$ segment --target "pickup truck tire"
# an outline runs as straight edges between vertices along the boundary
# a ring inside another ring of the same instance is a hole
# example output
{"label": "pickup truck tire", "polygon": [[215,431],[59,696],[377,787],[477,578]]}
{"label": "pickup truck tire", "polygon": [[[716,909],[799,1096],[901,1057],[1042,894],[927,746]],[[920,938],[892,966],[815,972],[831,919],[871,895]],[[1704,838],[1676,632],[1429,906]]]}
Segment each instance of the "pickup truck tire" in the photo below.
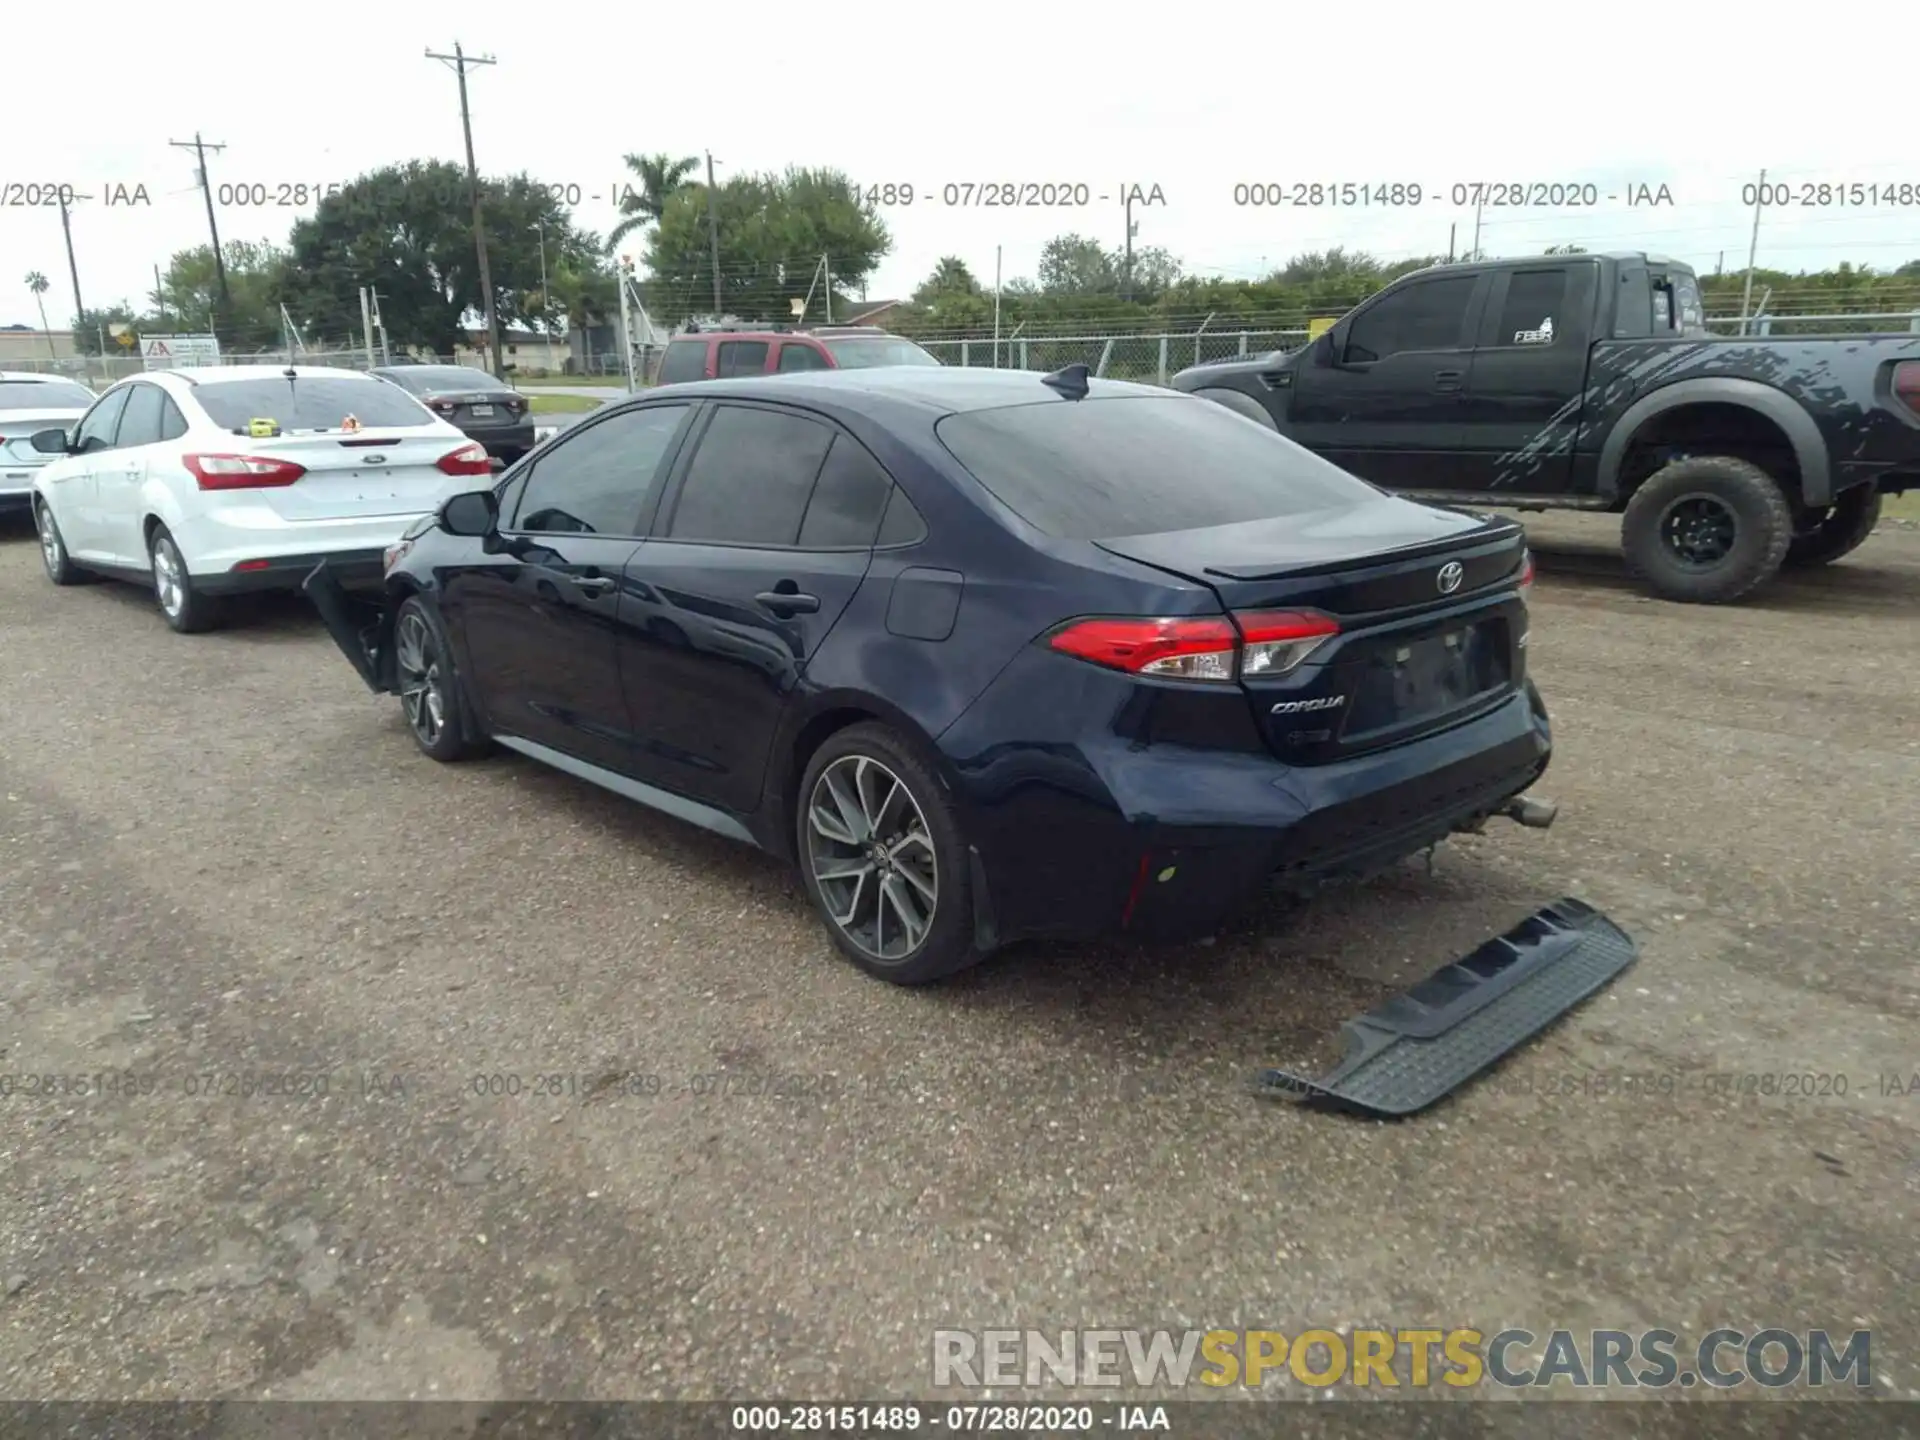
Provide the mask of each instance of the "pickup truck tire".
{"label": "pickup truck tire", "polygon": [[1622,528],[1623,553],[1628,567],[1662,597],[1685,603],[1718,604],[1738,599],[1773,577],[1779,571],[1794,533],[1792,508],[1779,484],[1756,464],[1732,456],[1696,456],[1670,462],[1641,485],[1627,505]]}
{"label": "pickup truck tire", "polygon": [[1830,563],[1853,551],[1871,534],[1881,517],[1882,495],[1871,484],[1854,487],[1841,493],[1830,508],[1806,512],[1789,546],[1784,564],[1790,567],[1810,567]]}

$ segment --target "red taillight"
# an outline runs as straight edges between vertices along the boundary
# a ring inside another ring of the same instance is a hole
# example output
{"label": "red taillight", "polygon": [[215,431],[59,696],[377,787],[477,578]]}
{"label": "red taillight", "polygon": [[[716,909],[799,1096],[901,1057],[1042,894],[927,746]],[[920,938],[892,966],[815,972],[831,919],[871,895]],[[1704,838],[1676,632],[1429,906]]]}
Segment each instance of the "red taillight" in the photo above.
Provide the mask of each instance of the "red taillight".
{"label": "red taillight", "polygon": [[1897,398],[1916,414],[1920,414],[1920,362],[1911,361],[1898,363],[1895,367],[1892,378],[1892,389]]}
{"label": "red taillight", "polygon": [[456,449],[441,457],[436,467],[448,475],[459,476],[486,475],[491,473],[491,461],[483,445],[477,442],[471,442]]}
{"label": "red taillight", "polygon": [[1339,623],[1328,616],[1314,612],[1236,612],[1235,616],[1244,640],[1240,673],[1249,678],[1282,674],[1292,670],[1330,639],[1339,634]]}
{"label": "red taillight", "polygon": [[452,414],[458,407],[451,401],[435,399],[429,402],[432,409],[440,414]]}
{"label": "red taillight", "polygon": [[1328,639],[1339,633],[1338,623],[1329,617],[1305,612],[1241,612],[1231,617],[1173,618],[1102,618],[1074,622],[1050,636],[1050,648],[1105,667],[1148,676],[1231,683],[1238,677],[1272,676],[1291,670]]}
{"label": "red taillight", "polygon": [[1523,555],[1523,559],[1518,578],[1518,587],[1523,595],[1529,594],[1535,578],[1535,562],[1529,551]]}
{"label": "red taillight", "polygon": [[195,478],[200,489],[205,491],[284,487],[296,483],[306,472],[305,467],[289,461],[266,457],[225,454],[189,454],[182,457],[182,463]]}
{"label": "red taillight", "polygon": [[252,572],[265,570],[269,568],[272,562],[264,559],[238,562],[231,567],[232,572]]}

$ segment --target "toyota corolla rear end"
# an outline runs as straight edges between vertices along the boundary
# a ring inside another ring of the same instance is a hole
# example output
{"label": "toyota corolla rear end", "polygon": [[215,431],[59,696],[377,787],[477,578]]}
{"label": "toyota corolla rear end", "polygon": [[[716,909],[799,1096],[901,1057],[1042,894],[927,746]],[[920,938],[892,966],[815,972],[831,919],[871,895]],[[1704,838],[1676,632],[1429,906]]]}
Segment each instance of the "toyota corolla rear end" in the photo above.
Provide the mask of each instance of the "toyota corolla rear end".
{"label": "toyota corolla rear end", "polygon": [[1265,429],[1204,401],[1121,392],[950,416],[938,426],[947,448],[1028,527],[1049,579],[1025,592],[1040,621],[1033,639],[939,742],[960,780],[1001,936],[1122,930],[1163,936],[1206,933],[1266,889],[1374,873],[1501,813],[1544,824],[1551,809],[1520,799],[1546,768],[1552,743],[1546,713],[1526,675],[1530,563],[1520,526],[1389,497]]}
{"label": "toyota corolla rear end", "polygon": [[182,520],[176,536],[198,584],[209,593],[296,587],[321,559],[326,559],[342,583],[375,588],[381,581],[385,553],[415,521],[432,514],[452,493],[488,485],[493,468],[483,446],[436,419],[399,388],[362,376],[307,372],[292,377],[209,380],[196,386],[193,399],[215,422],[212,430],[195,427],[186,438],[181,458]]}

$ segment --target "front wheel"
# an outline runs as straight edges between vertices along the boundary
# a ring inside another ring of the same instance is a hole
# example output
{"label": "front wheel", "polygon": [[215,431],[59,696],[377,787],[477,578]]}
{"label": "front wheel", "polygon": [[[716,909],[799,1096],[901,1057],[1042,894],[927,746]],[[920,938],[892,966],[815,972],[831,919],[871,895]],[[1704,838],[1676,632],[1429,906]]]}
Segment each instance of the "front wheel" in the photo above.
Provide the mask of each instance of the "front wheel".
{"label": "front wheel", "polygon": [[473,758],[487,749],[484,738],[477,733],[462,695],[449,644],[436,614],[416,595],[404,601],[394,621],[395,678],[409,731],[421,752],[438,761],[453,762]]}
{"label": "front wheel", "polygon": [[1732,456],[1701,456],[1676,460],[1655,473],[1636,491],[1626,509],[1621,535],[1627,566],[1662,597],[1686,603],[1718,604],[1738,599],[1773,577],[1779,570],[1793,535],[1792,511],[1780,486],[1758,465]]}
{"label": "front wheel", "polygon": [[956,973],[986,958],[973,941],[970,862],[956,811],[943,785],[900,734],[879,723],[860,723],[833,734],[810,759],[799,790],[796,847],[806,889],[837,947],[866,973],[898,985],[920,985]]}
{"label": "front wheel", "polygon": [[1831,506],[1808,511],[1801,518],[1787,552],[1785,564],[1795,568],[1818,566],[1838,560],[1860,546],[1874,530],[1882,514],[1882,495],[1871,485],[1861,485],[1842,492]]}
{"label": "front wheel", "polygon": [[50,507],[45,500],[36,497],[33,503],[33,514],[44,566],[49,579],[55,586],[69,586],[81,583],[85,576],[72,561]]}

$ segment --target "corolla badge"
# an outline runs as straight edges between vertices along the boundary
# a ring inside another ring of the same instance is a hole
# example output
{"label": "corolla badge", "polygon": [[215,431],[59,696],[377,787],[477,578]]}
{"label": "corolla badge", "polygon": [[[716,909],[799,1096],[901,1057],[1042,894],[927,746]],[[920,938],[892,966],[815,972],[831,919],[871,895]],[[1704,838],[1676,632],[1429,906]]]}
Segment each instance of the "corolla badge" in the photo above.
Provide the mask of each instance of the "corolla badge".
{"label": "corolla badge", "polygon": [[1441,594],[1453,594],[1460,586],[1464,577],[1464,567],[1458,562],[1448,562],[1439,569],[1436,575],[1437,588]]}
{"label": "corolla badge", "polygon": [[1273,705],[1270,712],[1275,715],[1307,713],[1329,710],[1344,704],[1346,696],[1340,695],[1306,700],[1281,702]]}

